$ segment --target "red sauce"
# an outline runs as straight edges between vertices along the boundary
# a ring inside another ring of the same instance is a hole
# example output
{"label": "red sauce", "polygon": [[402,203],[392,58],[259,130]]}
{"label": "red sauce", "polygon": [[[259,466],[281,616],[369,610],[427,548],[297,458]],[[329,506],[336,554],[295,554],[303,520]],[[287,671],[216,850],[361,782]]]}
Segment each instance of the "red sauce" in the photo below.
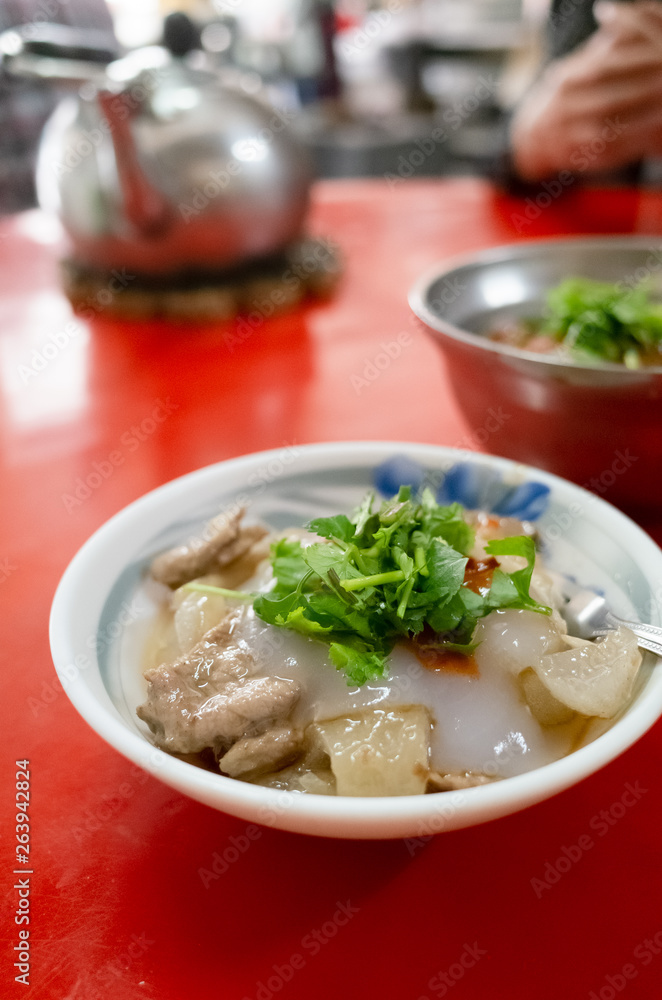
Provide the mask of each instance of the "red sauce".
{"label": "red sauce", "polygon": [[424,668],[433,671],[448,671],[463,674],[467,676],[479,676],[478,666],[473,656],[452,650],[444,649],[435,644],[438,640],[438,635],[427,626],[420,634],[408,640],[406,644]]}
{"label": "red sauce", "polygon": [[[480,674],[474,655],[441,648],[438,635],[427,626],[420,634],[408,640],[407,644],[423,667],[433,671],[448,671],[476,677]],[[489,591],[494,571],[500,563],[493,556],[479,561],[470,556],[466,565],[463,585],[483,596]]]}
{"label": "red sauce", "polygon": [[490,557],[484,560],[477,560],[470,557],[466,565],[463,585],[482,596],[486,595],[490,588],[492,581],[494,570],[498,568],[498,562],[495,557]]}

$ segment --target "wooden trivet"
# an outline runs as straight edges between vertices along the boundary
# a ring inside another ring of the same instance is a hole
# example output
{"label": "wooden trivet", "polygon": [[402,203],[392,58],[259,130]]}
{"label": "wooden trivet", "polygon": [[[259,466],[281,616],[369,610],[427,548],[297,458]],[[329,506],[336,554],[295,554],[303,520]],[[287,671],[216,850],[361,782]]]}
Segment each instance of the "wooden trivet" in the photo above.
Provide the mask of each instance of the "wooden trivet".
{"label": "wooden trivet", "polygon": [[78,316],[90,319],[102,315],[131,319],[161,318],[181,322],[228,320],[240,314],[256,314],[262,319],[291,309],[306,297],[325,298],[335,290],[342,272],[342,265],[338,247],[323,238],[303,238],[276,254],[220,272],[189,272],[161,278],[130,273],[127,269],[116,269],[110,272],[90,268],[70,258],[61,263],[64,290]]}

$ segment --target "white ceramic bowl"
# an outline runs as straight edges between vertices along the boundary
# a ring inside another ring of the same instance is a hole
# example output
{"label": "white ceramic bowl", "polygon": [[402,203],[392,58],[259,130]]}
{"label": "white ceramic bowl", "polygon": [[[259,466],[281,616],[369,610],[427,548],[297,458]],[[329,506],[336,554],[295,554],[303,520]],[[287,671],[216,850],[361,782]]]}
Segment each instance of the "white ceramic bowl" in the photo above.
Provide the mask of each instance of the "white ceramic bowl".
{"label": "white ceramic bowl", "polygon": [[646,655],[630,705],[606,732],[567,757],[519,776],[462,791],[403,797],[360,798],[299,795],[244,783],[200,769],[155,748],[134,712],[138,697],[135,647],[154,610],[144,598],[141,576],[152,555],[192,534],[223,505],[238,502],[247,505],[251,514],[278,528],[351,508],[377,480],[382,486],[425,473],[435,482],[446,481],[465,494],[458,499],[518,514],[539,515],[537,523],[548,566],[605,592],[615,612],[661,624],[658,602],[662,591],[662,552],[646,534],[619,511],[586,491],[554,476],[496,457],[419,444],[363,442],[311,445],[245,456],[193,472],[148,494],[112,518],[81,549],[64,574],[54,599],[51,618],[51,648],[58,676],[72,703],[99,735],[129,759],[169,785],[207,805],[249,821],[306,834],[351,838],[417,837],[465,827],[510,814],[556,794],[606,765],[644,734],[662,713],[662,668],[651,654]]}

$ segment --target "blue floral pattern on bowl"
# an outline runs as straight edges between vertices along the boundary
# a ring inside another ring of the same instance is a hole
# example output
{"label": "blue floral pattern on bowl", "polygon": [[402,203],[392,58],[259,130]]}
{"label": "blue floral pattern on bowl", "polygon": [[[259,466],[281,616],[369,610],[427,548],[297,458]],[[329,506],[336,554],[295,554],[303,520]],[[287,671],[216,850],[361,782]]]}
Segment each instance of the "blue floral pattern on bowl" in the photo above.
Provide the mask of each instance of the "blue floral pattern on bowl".
{"label": "blue floral pattern on bowl", "polygon": [[374,475],[374,485],[385,496],[393,496],[402,485],[410,485],[415,492],[426,486],[432,489],[439,503],[446,504],[457,502],[469,509],[479,509],[501,516],[513,517],[523,521],[537,520],[547,509],[550,498],[550,488],[541,482],[529,481],[514,483],[504,480],[499,471],[470,461],[456,463],[445,471],[428,470],[405,455],[396,455],[376,467]]}

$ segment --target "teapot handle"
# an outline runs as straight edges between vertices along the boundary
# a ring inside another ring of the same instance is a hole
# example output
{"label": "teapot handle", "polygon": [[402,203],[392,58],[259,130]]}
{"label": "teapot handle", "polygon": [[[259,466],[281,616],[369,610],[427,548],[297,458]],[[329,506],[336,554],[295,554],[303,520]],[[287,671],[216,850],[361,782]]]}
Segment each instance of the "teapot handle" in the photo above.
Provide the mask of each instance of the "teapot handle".
{"label": "teapot handle", "polygon": [[150,184],[144,174],[138,157],[126,107],[122,107],[122,92],[113,93],[106,89],[106,66],[120,55],[110,43],[114,40],[102,31],[77,29],[54,23],[26,25],[0,34],[0,64],[12,75],[74,83],[89,82],[94,84],[100,110],[108,122],[112,139],[126,216],[133,226],[145,235],[157,235],[169,221],[171,212],[166,200]]}

